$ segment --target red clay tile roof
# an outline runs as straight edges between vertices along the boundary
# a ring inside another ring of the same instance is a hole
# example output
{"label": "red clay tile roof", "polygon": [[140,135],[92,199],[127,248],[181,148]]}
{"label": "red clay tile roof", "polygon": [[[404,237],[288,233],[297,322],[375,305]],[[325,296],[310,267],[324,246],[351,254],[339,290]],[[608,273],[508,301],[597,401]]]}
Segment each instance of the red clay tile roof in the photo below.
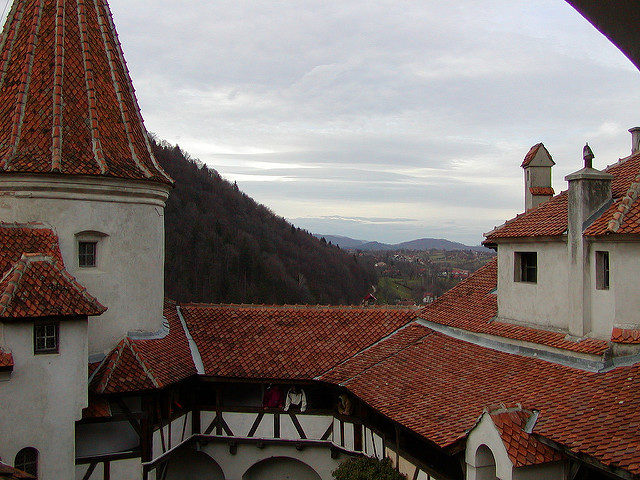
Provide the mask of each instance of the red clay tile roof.
{"label": "red clay tile roof", "polygon": [[541,147],[545,148],[543,144],[542,143],[538,143],[530,148],[529,152],[526,155],[521,165],[521,167],[525,167],[529,165],[530,163],[535,157]]}
{"label": "red clay tile roof", "polygon": [[172,180],[160,167],[153,156],[109,8],[106,0],[87,2],[76,0],[15,0],[4,29],[0,51],[0,146],[0,172],[102,176],[126,179],[148,180],[172,184]]}
{"label": "red clay tile roof", "polygon": [[[608,167],[604,170],[613,176],[612,187],[613,204],[585,230],[584,234],[588,236],[601,236],[613,233],[620,234],[640,234],[640,203],[638,199],[640,195],[640,154],[635,154]],[[559,236],[567,230],[567,192],[563,192],[535,209],[530,210],[508,221],[503,225],[486,234],[485,244],[491,244],[500,239],[522,237]]]}
{"label": "red clay tile roof", "polygon": [[0,350],[0,371],[12,370],[14,366],[13,355],[9,352],[4,352],[1,348]]}
{"label": "red clay tile roof", "polygon": [[409,309],[371,308],[351,307],[317,307],[223,306],[190,304],[181,306],[181,311],[200,352],[207,375],[228,377],[288,379],[312,379],[380,339],[412,321],[416,311]]}
{"label": "red clay tile roof", "polygon": [[614,327],[612,331],[611,341],[616,343],[625,344],[640,344],[640,330],[636,329],[623,329],[618,327]]}
{"label": "red clay tile roof", "polygon": [[497,314],[497,295],[493,293],[497,286],[497,259],[494,258],[471,276],[448,291],[434,302],[419,311],[418,317],[428,321],[473,332],[497,336],[570,351],[595,355],[603,355],[608,347],[607,341],[587,338],[578,342],[566,339],[566,335],[560,332],[555,332],[501,322],[494,320]]}
{"label": "red clay tile roof", "polygon": [[520,237],[558,236],[563,234],[567,228],[567,212],[568,196],[566,191],[559,194],[548,201],[508,221],[502,226],[498,227],[491,232],[485,234],[486,239],[482,244],[490,244],[496,239]]}
{"label": "red clay tile roof", "polygon": [[15,468],[1,462],[0,463],[0,479],[5,480],[15,480],[32,479],[37,478],[33,476]]}
{"label": "red clay tile roof", "polygon": [[118,393],[136,391],[151,390],[164,387],[196,374],[196,370],[185,333],[176,311],[176,306],[173,302],[165,301],[165,317],[168,322],[169,333],[162,338],[148,339],[139,339],[125,338],[113,349],[102,363],[93,376],[90,387],[90,391],[101,394]]}
{"label": "red clay tile roof", "polygon": [[529,190],[532,195],[537,196],[553,196],[555,193],[553,188],[551,187],[530,187]]}
{"label": "red clay tile roof", "polygon": [[521,410],[516,411],[512,410],[506,410],[490,414],[495,426],[499,432],[512,464],[516,467],[530,466],[563,460],[563,456],[557,451],[543,443],[533,435],[525,432],[524,427],[533,413]]}
{"label": "red clay tile roof", "polygon": [[364,352],[349,359],[337,369],[320,378],[340,384],[381,413],[444,448],[452,446],[467,435],[487,405],[518,402],[528,409],[538,409],[541,413],[533,433],[549,439],[576,452],[591,456],[606,465],[622,468],[640,475],[640,437],[638,430],[640,419],[640,365],[621,367],[607,373],[590,373],[532,358],[492,350],[446,336],[415,323],[400,332],[385,339]]}
{"label": "red clay tile roof", "polygon": [[93,297],[62,267],[60,262],[46,256],[31,253],[23,255],[4,276],[0,281],[0,319],[9,319],[60,316],[96,316],[105,312],[106,308]]}
{"label": "red clay tile roof", "polygon": [[54,259],[63,265],[62,257],[60,251],[56,234],[49,228],[44,227],[41,223],[24,223],[26,224],[0,222],[0,276],[4,275],[17,261],[19,261],[23,254],[36,253],[50,257]]}

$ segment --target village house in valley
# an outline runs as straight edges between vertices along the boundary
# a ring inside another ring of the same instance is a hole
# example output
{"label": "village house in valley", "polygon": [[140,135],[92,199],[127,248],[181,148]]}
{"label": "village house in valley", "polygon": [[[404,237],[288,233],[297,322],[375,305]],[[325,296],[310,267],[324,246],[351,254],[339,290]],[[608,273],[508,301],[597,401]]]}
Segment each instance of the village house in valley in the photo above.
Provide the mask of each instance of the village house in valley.
{"label": "village house in valley", "polygon": [[164,206],[174,182],[154,160],[107,0],[14,0],[2,35],[0,53],[0,479],[152,480],[204,479],[213,480],[328,480],[340,464],[353,456],[387,457],[410,480],[640,479],[640,232],[640,129],[632,129],[632,154],[598,171],[589,148],[572,160],[577,171],[567,177],[568,189],[556,195],[551,184],[552,154],[541,144],[533,146],[523,161],[526,212],[486,234],[485,245],[497,250],[497,258],[421,310],[407,308],[177,304],[163,296],[164,242]]}

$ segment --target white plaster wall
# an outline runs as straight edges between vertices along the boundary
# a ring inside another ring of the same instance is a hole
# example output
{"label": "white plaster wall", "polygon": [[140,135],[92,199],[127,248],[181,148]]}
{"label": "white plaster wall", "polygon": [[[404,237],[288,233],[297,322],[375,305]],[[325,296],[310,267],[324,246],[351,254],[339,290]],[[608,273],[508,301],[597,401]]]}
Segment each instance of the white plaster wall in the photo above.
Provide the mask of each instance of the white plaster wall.
{"label": "white plaster wall", "polygon": [[[640,243],[634,242],[595,242],[591,244],[590,252],[592,275],[591,273],[592,309],[592,326],[594,336],[605,339],[609,339],[614,325],[629,328],[640,328],[640,282],[638,281],[640,269]],[[595,285],[596,277],[595,271],[596,267],[595,256],[595,251],[608,251],[610,262],[610,290],[597,290]]]}
{"label": "white plaster wall", "polygon": [[502,480],[512,480],[512,474],[513,466],[499,434],[489,415],[485,413],[477,424],[469,434],[467,440],[465,454],[465,460],[467,468],[466,480],[476,480],[480,469],[485,466],[476,463],[476,453],[483,444],[491,451],[495,460],[496,472],[496,476]]}
{"label": "white plaster wall", "polygon": [[[565,242],[505,243],[501,242],[498,249],[498,315],[502,320],[519,322],[561,329],[567,329],[568,309],[567,292],[568,270],[568,261],[567,248]],[[514,282],[514,252],[537,252],[537,283]]]}
{"label": "white plaster wall", "polygon": [[285,445],[274,446],[270,445],[259,448],[254,445],[239,444],[235,455],[230,454],[228,446],[224,444],[216,444],[212,443],[202,447],[203,451],[213,458],[223,469],[226,480],[240,480],[250,467],[262,460],[274,457],[287,457],[299,460],[311,467],[318,473],[322,480],[333,480],[331,472],[337,468],[341,462],[350,457],[341,454],[337,459],[332,459],[330,449],[322,446],[308,446],[299,452],[294,446]]}
{"label": "white plaster wall", "polygon": [[3,348],[10,350],[13,354],[15,365],[10,380],[0,383],[0,457],[6,462],[13,465],[16,453],[24,447],[35,447],[39,452],[39,480],[71,479],[75,474],[75,421],[81,418],[82,410],[87,404],[87,322],[82,320],[60,322],[60,345],[58,354],[33,355],[33,322],[3,324]]}
{"label": "white plaster wall", "polygon": [[[128,459],[113,461],[110,462],[110,476],[111,480],[137,480],[142,479],[142,465],[139,458],[131,458],[133,459]],[[104,480],[104,463],[100,463],[95,469],[88,480]],[[84,476],[89,469],[89,465],[85,464],[76,466],[75,480],[83,480]],[[151,475],[150,480],[153,478]]]}
{"label": "white plaster wall", "polygon": [[[162,321],[164,259],[164,202],[168,195],[169,187],[160,184],[129,182],[108,179],[38,178],[4,176],[0,181],[0,221],[11,222],[39,221],[51,226],[57,234],[66,268],[93,295],[110,310],[100,317],[90,320],[89,335],[89,353],[107,352],[130,330],[158,331]],[[98,264],[96,268],[82,268],[78,266],[76,233],[90,230],[108,235],[98,243]]]}

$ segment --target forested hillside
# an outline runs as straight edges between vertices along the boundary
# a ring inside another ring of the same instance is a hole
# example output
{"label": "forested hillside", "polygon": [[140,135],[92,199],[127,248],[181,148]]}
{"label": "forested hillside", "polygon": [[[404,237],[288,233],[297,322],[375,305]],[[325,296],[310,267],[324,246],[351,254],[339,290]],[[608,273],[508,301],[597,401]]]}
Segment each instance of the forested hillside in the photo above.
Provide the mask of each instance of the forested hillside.
{"label": "forested hillside", "polygon": [[295,227],[240,191],[237,186],[221,178],[217,172],[192,159],[178,147],[157,141],[152,144],[157,160],[176,182],[165,209],[166,249],[165,289],[168,296],[182,302],[192,301],[222,303],[290,303],[357,304],[377,281],[373,267],[360,258],[314,237],[309,233]]}

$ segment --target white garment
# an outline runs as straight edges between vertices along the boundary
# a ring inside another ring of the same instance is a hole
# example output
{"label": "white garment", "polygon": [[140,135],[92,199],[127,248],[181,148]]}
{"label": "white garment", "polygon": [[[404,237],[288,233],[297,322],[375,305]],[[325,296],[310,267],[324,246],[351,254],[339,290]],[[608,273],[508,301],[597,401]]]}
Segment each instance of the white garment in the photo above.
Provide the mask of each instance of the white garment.
{"label": "white garment", "polygon": [[292,387],[287,394],[284,411],[288,411],[291,406],[300,406],[300,411],[303,412],[306,410],[307,403],[306,399],[306,395],[303,389],[300,389],[295,393]]}

